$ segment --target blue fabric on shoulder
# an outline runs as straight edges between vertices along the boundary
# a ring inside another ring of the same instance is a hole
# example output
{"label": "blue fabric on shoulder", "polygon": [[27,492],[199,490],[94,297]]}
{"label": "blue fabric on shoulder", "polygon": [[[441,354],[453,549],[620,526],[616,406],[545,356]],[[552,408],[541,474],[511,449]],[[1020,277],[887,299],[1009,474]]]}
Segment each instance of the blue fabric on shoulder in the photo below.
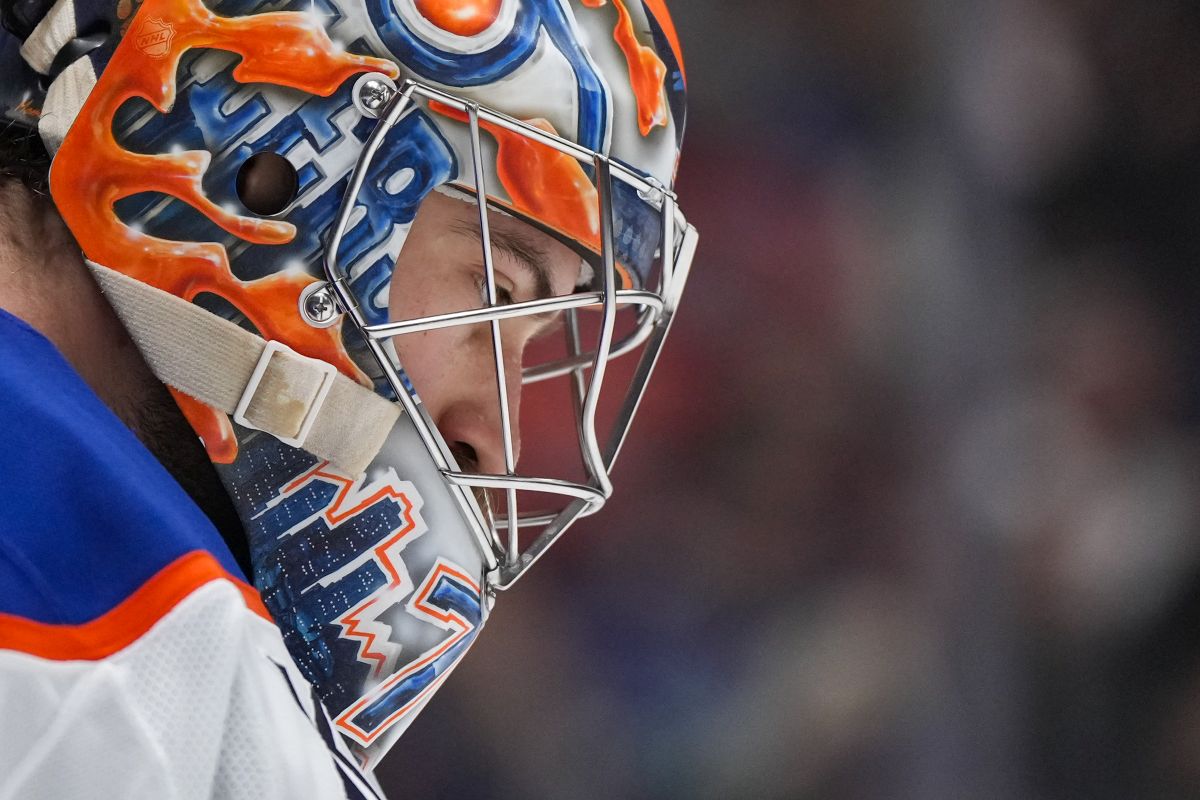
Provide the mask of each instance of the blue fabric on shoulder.
{"label": "blue fabric on shoulder", "polygon": [[47,339],[24,322],[0,309],[0,428],[4,455],[0,460],[0,611],[44,623],[81,624],[106,613],[177,557],[198,549],[208,551],[234,576],[245,579],[226,543],[206,516],[137,438],[101,401]]}

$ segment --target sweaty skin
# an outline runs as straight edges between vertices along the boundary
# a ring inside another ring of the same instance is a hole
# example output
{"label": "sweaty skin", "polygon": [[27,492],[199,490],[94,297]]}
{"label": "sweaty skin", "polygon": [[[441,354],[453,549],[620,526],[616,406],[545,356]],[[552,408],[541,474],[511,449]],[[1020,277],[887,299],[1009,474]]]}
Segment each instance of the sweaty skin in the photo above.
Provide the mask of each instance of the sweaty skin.
{"label": "sweaty skin", "polygon": [[[490,323],[477,323],[397,336],[393,341],[401,363],[438,428],[464,469],[488,473],[505,473],[503,442]],[[389,297],[390,317],[395,320],[479,308],[485,304],[484,271],[477,210],[473,203],[433,192],[423,201],[397,262]],[[570,294],[579,278],[581,259],[576,253],[550,236],[512,217],[492,210],[488,218],[493,244],[491,250],[499,304]],[[500,326],[515,457],[519,453],[520,375],[525,346],[553,323],[547,316],[522,316],[503,321]]]}

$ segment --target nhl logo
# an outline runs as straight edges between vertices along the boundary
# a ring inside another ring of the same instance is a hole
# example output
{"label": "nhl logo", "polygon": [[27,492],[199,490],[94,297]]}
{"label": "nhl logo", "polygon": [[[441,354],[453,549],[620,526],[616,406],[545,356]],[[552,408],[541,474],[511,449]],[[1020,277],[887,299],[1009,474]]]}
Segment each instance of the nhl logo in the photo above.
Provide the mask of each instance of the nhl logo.
{"label": "nhl logo", "polygon": [[134,39],[137,48],[151,58],[163,58],[169,53],[172,40],[175,32],[172,26],[160,18],[155,17],[143,21],[139,27]]}

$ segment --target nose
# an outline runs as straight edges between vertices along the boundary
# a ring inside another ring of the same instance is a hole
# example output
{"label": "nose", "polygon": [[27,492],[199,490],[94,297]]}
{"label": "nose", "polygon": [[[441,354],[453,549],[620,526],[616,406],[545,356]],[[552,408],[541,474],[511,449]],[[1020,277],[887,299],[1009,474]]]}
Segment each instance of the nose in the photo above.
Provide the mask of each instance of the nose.
{"label": "nose", "polygon": [[[489,325],[480,325],[465,345],[470,348],[471,357],[455,359],[454,391],[443,399],[442,407],[434,410],[434,422],[463,471],[496,474],[506,474],[504,429]],[[518,343],[504,342],[504,374],[514,466],[520,452],[521,350]]]}

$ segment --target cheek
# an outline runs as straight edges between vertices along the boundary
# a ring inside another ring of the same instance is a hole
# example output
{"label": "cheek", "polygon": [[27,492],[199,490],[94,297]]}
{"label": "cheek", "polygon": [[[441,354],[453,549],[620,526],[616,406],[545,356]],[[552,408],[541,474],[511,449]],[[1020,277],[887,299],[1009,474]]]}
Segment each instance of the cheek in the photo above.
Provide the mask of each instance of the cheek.
{"label": "cheek", "polygon": [[[468,326],[454,326],[425,332],[400,335],[392,341],[400,363],[429,412],[436,419],[443,410],[466,397],[478,394],[495,379],[490,324],[475,324]],[[479,307],[481,303],[477,288],[470,274],[452,272],[436,276],[408,261],[396,269],[389,295],[391,320],[402,320]],[[508,320],[501,323],[505,366],[511,396],[519,387],[522,355],[533,326],[528,320]]]}
{"label": "cheek", "polygon": [[423,270],[412,269],[411,267],[398,267],[393,276],[389,293],[389,318],[394,321],[405,320],[438,313],[438,309],[433,306],[435,300],[439,295],[438,289]]}
{"label": "cheek", "polygon": [[[495,373],[490,326],[483,324],[440,329],[423,333],[402,335],[394,340],[395,350],[402,366],[426,407],[435,418],[441,410],[467,397],[472,397],[484,390],[491,391]],[[502,327],[505,369],[510,395],[519,390],[525,337],[519,327]]]}
{"label": "cheek", "polygon": [[[533,334],[536,330],[536,326],[523,319],[518,318],[502,321],[500,327],[503,344],[505,367],[511,377],[519,376],[524,359],[524,354]],[[487,346],[490,359],[492,359],[490,333]]]}
{"label": "cheek", "polygon": [[453,386],[456,374],[462,371],[462,358],[464,342],[459,331],[451,328],[399,336],[393,342],[402,367],[412,382],[418,394],[427,405],[434,405],[449,394]]}
{"label": "cheek", "polygon": [[419,318],[477,309],[483,306],[479,288],[470,274],[453,274],[435,281],[425,278],[394,278],[389,295],[389,318],[394,321]]}
{"label": "cheek", "polygon": [[[402,366],[419,394],[427,404],[439,396],[444,396],[456,375],[464,370],[464,363],[468,358],[472,330],[461,325],[417,333],[404,334],[394,338],[394,346]],[[408,269],[400,270],[394,275],[389,297],[389,319],[405,320],[441,314],[469,307],[463,299],[461,289],[455,289],[446,278],[434,279],[427,270],[412,269],[410,264]]]}

